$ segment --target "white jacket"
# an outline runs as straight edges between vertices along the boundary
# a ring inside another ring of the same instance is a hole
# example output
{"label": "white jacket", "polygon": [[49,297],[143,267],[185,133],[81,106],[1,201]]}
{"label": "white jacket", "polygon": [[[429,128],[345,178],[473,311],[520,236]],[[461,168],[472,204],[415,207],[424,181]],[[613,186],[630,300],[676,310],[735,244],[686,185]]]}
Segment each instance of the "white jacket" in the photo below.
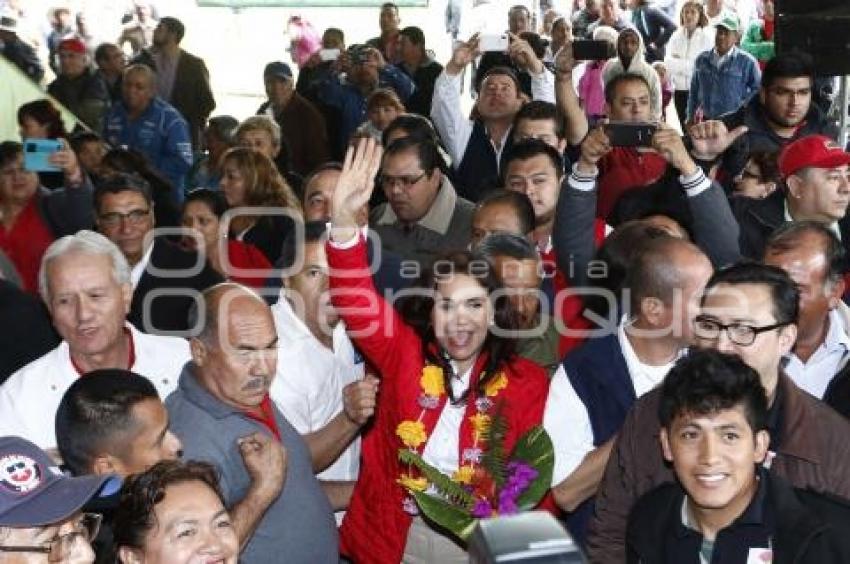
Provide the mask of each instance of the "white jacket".
{"label": "white jacket", "polygon": [[[0,387],[0,436],[14,435],[30,440],[44,450],[56,449],[55,424],[55,415],[64,393],[79,376],[71,362],[68,344],[65,340],[56,348],[18,370]],[[130,370],[151,380],[163,401],[177,386],[179,376],[184,365],[190,358],[189,344],[184,339],[143,334],[127,323],[133,339],[135,362]]]}
{"label": "white jacket", "polygon": [[711,50],[714,46],[714,28],[706,27],[697,27],[691,36],[687,38],[687,32],[683,27],[679,27],[672,35],[666,47],[666,55],[664,61],[675,90],[689,90],[694,68],[694,63],[698,55],[705,51]]}

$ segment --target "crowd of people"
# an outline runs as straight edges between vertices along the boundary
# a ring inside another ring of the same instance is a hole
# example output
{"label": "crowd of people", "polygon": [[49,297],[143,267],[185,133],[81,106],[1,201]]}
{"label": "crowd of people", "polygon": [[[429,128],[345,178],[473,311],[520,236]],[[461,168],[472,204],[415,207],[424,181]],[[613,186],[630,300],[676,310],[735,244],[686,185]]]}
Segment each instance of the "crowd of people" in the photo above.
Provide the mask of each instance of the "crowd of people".
{"label": "crowd of people", "polygon": [[[420,27],[402,25],[404,10],[390,2],[380,6],[378,36],[349,45],[342,30],[291,18],[293,64],[270,60],[262,73],[267,99],[252,116],[218,115],[205,61],[183,49],[184,23],[137,0],[117,41],[95,42],[85,16],[54,9],[48,61],[40,61],[19,24],[24,12],[12,1],[0,14],[1,55],[37,84],[54,68],[45,96],[17,108],[21,139],[0,140],[0,490],[0,562],[450,563],[468,561],[467,544],[426,518],[411,491],[444,492],[399,459],[404,449],[454,481],[467,484],[489,457],[486,427],[497,416],[506,453],[530,430],[543,427],[555,450],[551,488],[537,508],[555,514],[593,563],[850,562],[850,297],[850,153],[841,147],[822,78],[803,50],[774,50],[774,0],[576,1],[567,13],[516,5],[505,14],[507,48],[487,51],[493,37],[478,34],[455,43],[449,60],[437,62]],[[68,132],[54,100],[72,112],[79,124]],[[447,16],[454,26],[464,10],[450,1]],[[472,112],[463,111],[466,88],[473,92]],[[589,44],[601,55],[581,61]]]}

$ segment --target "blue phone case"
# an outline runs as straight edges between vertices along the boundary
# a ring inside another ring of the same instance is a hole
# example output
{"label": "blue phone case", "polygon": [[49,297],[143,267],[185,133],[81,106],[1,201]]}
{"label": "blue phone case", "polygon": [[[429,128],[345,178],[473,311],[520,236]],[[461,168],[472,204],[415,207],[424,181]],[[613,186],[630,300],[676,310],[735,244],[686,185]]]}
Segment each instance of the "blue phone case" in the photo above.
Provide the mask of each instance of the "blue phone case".
{"label": "blue phone case", "polygon": [[62,145],[60,141],[49,139],[28,139],[23,141],[24,161],[24,166],[25,170],[37,172],[44,172],[61,171],[59,167],[53,165],[48,162],[48,157],[52,154],[62,149]]}

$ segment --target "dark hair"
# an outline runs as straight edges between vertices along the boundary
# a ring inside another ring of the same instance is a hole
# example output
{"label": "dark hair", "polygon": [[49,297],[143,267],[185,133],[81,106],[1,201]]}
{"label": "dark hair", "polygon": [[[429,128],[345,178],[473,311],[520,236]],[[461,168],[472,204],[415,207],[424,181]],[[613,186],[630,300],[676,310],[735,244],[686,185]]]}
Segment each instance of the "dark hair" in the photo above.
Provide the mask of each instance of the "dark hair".
{"label": "dark hair", "polygon": [[2,141],[0,144],[0,168],[13,161],[23,154],[23,144],[13,141]]}
{"label": "dark hair", "polygon": [[17,115],[18,124],[23,127],[23,121],[25,117],[30,117],[40,124],[48,126],[48,138],[55,139],[61,137],[66,137],[67,133],[60,113],[56,107],[47,99],[39,99],[23,104],[18,108]]}
{"label": "dark hair", "polygon": [[556,107],[553,103],[541,100],[534,100],[523,105],[514,117],[513,125],[515,130],[521,120],[539,121],[542,120],[552,120],[555,124],[555,132],[559,139],[564,138],[564,122]]}
{"label": "dark hair", "polygon": [[303,201],[306,197],[308,188],[311,182],[320,174],[327,171],[342,171],[343,166],[341,163],[334,161],[328,161],[318,166],[309,173],[304,179],[302,183],[303,190],[302,197],[302,204],[307,203]]}
{"label": "dark hair", "polygon": [[116,172],[137,175],[146,181],[150,187],[151,192],[155,197],[157,204],[161,206],[164,200],[170,202],[173,189],[169,180],[152,166],[147,156],[135,149],[123,149],[119,148],[109,150],[102,159],[102,164],[105,168]]}
{"label": "dark hair", "polygon": [[525,234],[532,232],[536,225],[536,218],[532,203],[526,194],[509,190],[499,189],[487,193],[476,205],[475,214],[482,210],[486,207],[496,205],[505,205],[514,209],[522,231]]}
{"label": "dark hair", "polygon": [[288,269],[294,267],[298,256],[299,246],[301,251],[306,244],[322,241],[326,238],[327,232],[327,227],[325,222],[321,221],[311,221],[304,224],[304,229],[303,240],[297,228],[290,232],[283,241],[281,253],[280,257],[274,266],[279,269]]}
{"label": "dark hair", "polygon": [[699,250],[690,243],[667,234],[666,236],[652,237],[640,243],[638,249],[632,251],[632,259],[628,264],[623,282],[623,289],[629,288],[630,294],[630,315],[639,315],[641,311],[641,303],[644,299],[651,298],[659,299],[666,305],[670,305],[676,289],[683,287],[682,273],[671,260],[676,248],[687,249],[695,253]]}
{"label": "dark hair", "polygon": [[810,79],[812,85],[814,85],[815,78],[814,65],[811,55],[797,50],[791,52],[778,54],[767,62],[762,74],[761,87],[765,89],[769,88],[777,79],[784,78],[793,78],[806,77]]}
{"label": "dark hair", "polygon": [[522,4],[517,4],[512,6],[509,10],[509,14],[513,12],[518,10],[520,11],[524,11],[529,19],[531,16],[529,9],[524,5]]}
{"label": "dark hair", "polygon": [[605,101],[610,105],[614,103],[615,94],[622,83],[633,82],[639,82],[646,86],[647,91],[651,93],[651,88],[647,80],[644,76],[632,73],[624,73],[616,75],[609,80],[604,86]]}
{"label": "dark hair", "polygon": [[189,202],[200,202],[205,204],[216,217],[220,218],[227,210],[228,206],[225,198],[222,192],[205,188],[197,188],[187,193],[183,206],[184,211]]}
{"label": "dark hair", "polygon": [[55,429],[58,448],[64,462],[74,475],[92,474],[92,465],[97,456],[111,450],[126,452],[128,448],[127,433],[135,428],[137,423],[132,414],[132,407],[146,400],[160,400],[157,390],[147,378],[128,370],[118,369],[105,369],[93,371],[75,380],[64,394],[56,412]]}
{"label": "dark hair", "polygon": [[415,45],[420,46],[424,48],[425,42],[425,37],[422,29],[416,26],[409,26],[404,28],[399,32],[401,36],[406,37],[409,41]]}
{"label": "dark hair", "polygon": [[736,355],[727,354],[710,349],[694,349],[678,361],[665,377],[662,383],[658,411],[661,426],[669,430],[674,418],[684,414],[708,415],[742,406],[748,423],[754,434],[767,428],[767,413],[768,409],[766,392],[756,371],[745,363]]}
{"label": "dark hair", "polygon": [[116,550],[121,547],[142,548],[148,533],[157,526],[155,506],[164,500],[169,486],[190,482],[201,482],[210,488],[224,505],[224,499],[219,486],[219,481],[215,468],[207,462],[195,461],[161,461],[142,473],[133,475],[126,479],[121,489],[120,500],[114,516],[114,546]]}
{"label": "dark hair", "polygon": [[[502,287],[491,264],[484,256],[474,251],[457,251],[438,258],[432,265],[425,269],[420,277],[412,287],[424,291],[404,296],[398,301],[398,310],[405,321],[419,335],[422,345],[422,353],[426,362],[440,366],[443,371],[445,387],[453,404],[463,403],[472,390],[468,389],[459,399],[453,396],[451,382],[453,371],[448,358],[439,347],[431,320],[433,310],[436,306],[434,296],[439,281],[447,276],[466,275],[472,278],[482,286],[490,297]],[[499,332],[490,331],[484,341],[481,352],[487,359],[477,386],[476,395],[481,395],[487,383],[494,378],[503,364],[513,357],[515,349],[515,339],[504,336],[518,327],[517,315],[504,292],[499,292],[493,302],[494,322]]]}
{"label": "dark hair", "polygon": [[734,264],[716,271],[706,285],[706,290],[701,301],[702,305],[709,290],[720,284],[736,285],[745,284],[750,284],[766,286],[770,292],[772,307],[772,314],[778,323],[796,323],[799,315],[799,292],[797,286],[785,271],[777,267],[747,261]]}
{"label": "dark hair", "polygon": [[95,211],[99,213],[102,200],[105,194],[116,194],[124,192],[132,192],[141,195],[149,206],[153,203],[151,187],[149,183],[139,175],[134,173],[119,173],[110,173],[99,180],[95,188],[93,199]]}
{"label": "dark hair", "polygon": [[410,151],[415,151],[418,157],[420,166],[429,176],[436,170],[444,171],[446,167],[437,145],[432,139],[408,136],[393,141],[384,151],[384,158]]}
{"label": "dark hair", "polygon": [[83,130],[75,133],[70,137],[69,142],[72,149],[75,153],[79,153],[85,144],[90,143],[102,143],[104,142],[101,136],[95,132]]}
{"label": "dark hair", "polygon": [[560,152],[555,148],[539,139],[525,139],[514,144],[507,153],[501,166],[502,184],[506,187],[507,173],[510,163],[517,161],[525,161],[538,156],[543,155],[548,158],[555,171],[556,177],[560,179],[564,174],[563,158]]}
{"label": "dark hair", "polygon": [[414,137],[422,139],[427,139],[438,145],[437,134],[431,122],[425,117],[418,114],[406,113],[395,118],[385,129],[382,133],[382,145],[386,147],[388,138],[391,133],[399,129],[403,130],[407,133],[406,137]]}
{"label": "dark hair", "polygon": [[183,39],[185,32],[185,27],[181,21],[173,17],[166,16],[160,19],[159,23],[168,29],[169,32],[175,36],[175,41],[179,44]]}
{"label": "dark hair", "polygon": [[206,131],[212,133],[222,141],[230,146],[235,146],[236,142],[236,131],[239,125],[238,121],[235,117],[228,115],[221,115],[213,117],[208,120]]}
{"label": "dark hair", "polygon": [[780,254],[797,249],[801,242],[802,238],[808,235],[814,235],[820,238],[820,251],[824,257],[827,265],[824,283],[834,283],[840,280],[847,268],[847,259],[845,247],[833,231],[823,223],[812,221],[796,221],[787,223],[781,226],[770,235],[765,247],[764,256],[773,253]]}
{"label": "dark hair", "polygon": [[482,86],[487,79],[492,76],[499,75],[507,76],[513,81],[517,96],[521,95],[523,91],[515,70],[507,66],[502,65],[498,65],[487,69],[480,81],[478,81],[479,87]]}
{"label": "dark hair", "polygon": [[110,48],[120,49],[117,45],[107,42],[103,42],[98,45],[94,52],[94,62],[99,63],[108,57],[107,52]]}
{"label": "dark hair", "polygon": [[509,233],[492,233],[484,238],[476,248],[476,252],[491,260],[496,257],[506,257],[518,260],[539,260],[539,254],[533,244],[524,237]]}
{"label": "dark hair", "polygon": [[759,180],[762,182],[773,182],[779,184],[781,180],[781,175],[778,164],[779,151],[752,151],[749,155],[749,160],[759,168]]}

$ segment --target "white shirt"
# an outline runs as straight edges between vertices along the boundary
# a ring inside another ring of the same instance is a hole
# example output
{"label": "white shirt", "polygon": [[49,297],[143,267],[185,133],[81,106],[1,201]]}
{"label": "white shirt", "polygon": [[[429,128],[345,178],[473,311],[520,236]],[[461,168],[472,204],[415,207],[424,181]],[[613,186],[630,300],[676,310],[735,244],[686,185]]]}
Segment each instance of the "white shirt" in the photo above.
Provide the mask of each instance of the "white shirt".
{"label": "white shirt", "polygon": [[151,242],[141,259],[131,270],[131,283],[134,290],[138,285],[140,279],[143,275],[150,260],[154,246],[153,242]]}
{"label": "white shirt", "polygon": [[850,341],[842,315],[837,308],[829,312],[828,320],[829,326],[824,340],[805,363],[793,353],[786,357],[785,371],[792,380],[802,389],[818,398],[822,398],[829,384],[838,371],[844,367],[850,357]]}
{"label": "white shirt", "polygon": [[[466,404],[454,405],[448,399],[422,453],[423,460],[450,477],[459,467],[460,430],[466,410]],[[469,386],[472,366],[463,375],[451,379],[453,395],[457,398],[464,393]],[[453,361],[451,366],[456,367]]]}
{"label": "white shirt", "polygon": [[[343,409],[342,391],[345,386],[364,377],[365,364],[348,337],[343,322],[338,323],[333,332],[333,350],[329,349],[316,339],[303,322],[296,315],[287,299],[282,296],[280,300],[271,308],[279,338],[277,373],[270,389],[270,396],[286,418],[300,434],[306,434],[320,430]],[[360,440],[359,435],[330,467],[317,475],[318,479],[349,481],[356,480],[359,472]]]}
{"label": "white shirt", "polygon": [[[29,440],[44,450],[56,448],[55,425],[55,415],[64,393],[79,376],[71,361],[67,342],[63,341],[56,348],[18,370],[0,387],[0,436],[16,435]],[[127,324],[132,336],[135,353],[135,362],[130,370],[146,377],[152,382],[163,401],[176,388],[182,368],[190,358],[189,344],[184,339],[144,334]]]}
{"label": "white shirt", "polygon": [[[459,166],[461,162],[473,131],[474,122],[466,118],[462,113],[460,95],[461,80],[463,73],[456,75],[449,75],[444,71],[438,77],[435,82],[431,113],[431,117],[435,126],[441,137],[455,166]],[[542,100],[554,103],[554,76],[547,68],[539,75],[531,75],[532,99],[537,100]],[[493,144],[496,155],[496,163],[500,162],[501,156],[509,130],[500,141],[500,145]]]}
{"label": "white shirt", "polygon": [[[568,477],[579,465],[587,454],[595,448],[592,427],[586,407],[572,386],[562,364],[560,365],[552,378],[544,419],[544,426],[549,433],[553,443],[555,454],[555,463],[552,482],[553,486],[558,484]],[[666,365],[654,366],[643,363],[637,356],[625,332],[625,318],[618,327],[618,340],[637,397],[640,397],[660,383],[675,363],[675,359]]]}

